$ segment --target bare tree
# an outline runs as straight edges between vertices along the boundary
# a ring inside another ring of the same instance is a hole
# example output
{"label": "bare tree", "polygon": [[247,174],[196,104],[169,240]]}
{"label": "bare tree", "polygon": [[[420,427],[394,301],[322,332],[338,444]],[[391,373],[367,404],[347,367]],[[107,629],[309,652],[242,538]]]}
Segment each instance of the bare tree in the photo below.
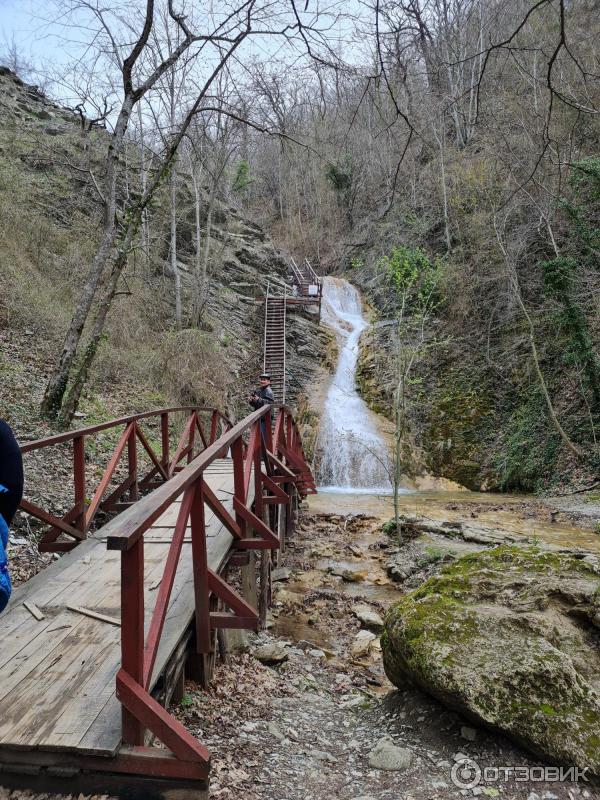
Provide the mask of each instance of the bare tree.
{"label": "bare tree", "polygon": [[[305,35],[304,25],[294,13],[294,22],[288,21],[286,6],[277,8],[269,1],[260,6],[257,0],[245,0],[213,21],[209,15],[203,20],[204,32],[197,32],[192,19],[175,9],[175,0],[167,0],[164,18],[177,35],[171,37],[169,49],[162,58],[155,59],[152,47],[152,34],[157,24],[158,13],[154,0],[147,0],[143,13],[123,23],[123,14],[113,14],[83,0],[70,0],[71,9],[87,13],[97,22],[99,37],[120,73],[122,86],[120,105],[107,150],[101,187],[103,210],[103,225],[99,243],[70,323],[57,364],[48,381],[42,405],[42,412],[67,423],[77,405],[81,391],[101,338],[104,324],[145,210],[170,169],[180,144],[197,114],[201,112],[215,82],[246,38],[256,31],[261,35],[274,34],[289,37],[295,32]],[[162,79],[184,58],[197,58],[209,50],[211,54],[207,78],[198,81],[195,96],[182,114],[157,160],[152,177],[141,194],[121,205],[118,193],[122,154],[133,111],[141,100],[155,90]],[[100,286],[104,289],[91,328],[90,338],[82,353],[78,352],[82,334]],[[77,360],[76,371],[69,382]]]}

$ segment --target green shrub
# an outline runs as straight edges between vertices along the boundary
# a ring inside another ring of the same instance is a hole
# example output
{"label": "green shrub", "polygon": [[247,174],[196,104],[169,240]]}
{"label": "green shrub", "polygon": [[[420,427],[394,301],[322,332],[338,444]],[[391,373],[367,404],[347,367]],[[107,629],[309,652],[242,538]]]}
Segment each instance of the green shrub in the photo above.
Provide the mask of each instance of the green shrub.
{"label": "green shrub", "polygon": [[379,260],[377,265],[380,270],[385,272],[392,285],[400,297],[404,298],[408,311],[414,312],[430,310],[441,302],[440,283],[444,265],[442,259],[436,259],[432,262],[424,251],[420,247],[412,248],[401,245],[393,248],[389,256],[384,256]]}
{"label": "green shrub", "polygon": [[560,438],[548,422],[547,408],[541,391],[535,388],[527,395],[514,411],[508,421],[502,449],[495,458],[495,466],[498,471],[501,487],[506,490],[516,490],[535,491],[541,488],[545,478],[551,473],[556,461],[560,445]]}

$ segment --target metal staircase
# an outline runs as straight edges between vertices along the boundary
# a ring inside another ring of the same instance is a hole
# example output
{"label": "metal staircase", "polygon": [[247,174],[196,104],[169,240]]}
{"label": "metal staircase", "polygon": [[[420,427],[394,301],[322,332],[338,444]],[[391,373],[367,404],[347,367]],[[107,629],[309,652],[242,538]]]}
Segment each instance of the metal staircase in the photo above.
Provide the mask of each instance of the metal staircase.
{"label": "metal staircase", "polygon": [[306,306],[318,303],[318,312],[320,319],[322,296],[322,282],[315,272],[309,261],[305,258],[300,266],[297,265],[293,258],[290,258],[290,267],[293,284],[294,296],[301,299]]}
{"label": "metal staircase", "polygon": [[263,370],[271,375],[271,385],[276,403],[286,404],[286,382],[285,378],[286,362],[286,325],[287,303],[287,288],[283,297],[270,296],[269,286],[268,285],[265,300],[264,348]]}
{"label": "metal staircase", "polygon": [[322,296],[322,282],[306,258],[300,267],[290,258],[291,287],[284,283],[273,288],[268,282],[264,301],[265,305],[264,320],[263,370],[271,375],[271,384],[276,404],[286,404],[286,319],[288,307],[292,309],[297,308],[312,309],[317,308],[320,319]]}

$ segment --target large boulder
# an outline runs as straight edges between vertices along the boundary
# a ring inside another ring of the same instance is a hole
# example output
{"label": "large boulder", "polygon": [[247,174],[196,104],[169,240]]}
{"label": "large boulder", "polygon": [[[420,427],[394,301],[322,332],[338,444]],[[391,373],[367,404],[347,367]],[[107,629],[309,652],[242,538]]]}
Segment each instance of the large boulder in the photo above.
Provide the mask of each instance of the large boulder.
{"label": "large boulder", "polygon": [[600,580],[597,559],[569,553],[505,545],[494,549],[467,555],[447,567],[389,609],[381,641],[386,674],[399,689],[414,684],[476,722],[505,733],[537,755],[554,763],[590,768],[591,772],[600,773]]}

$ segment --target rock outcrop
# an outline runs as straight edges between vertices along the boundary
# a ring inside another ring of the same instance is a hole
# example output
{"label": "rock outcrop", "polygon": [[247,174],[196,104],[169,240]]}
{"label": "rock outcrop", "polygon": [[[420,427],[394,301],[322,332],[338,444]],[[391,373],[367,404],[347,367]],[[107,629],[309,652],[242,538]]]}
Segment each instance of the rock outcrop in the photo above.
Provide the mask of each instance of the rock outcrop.
{"label": "rock outcrop", "polygon": [[503,732],[534,753],[555,763],[590,768],[591,772],[600,773],[600,570],[595,556],[581,557],[570,553],[507,545],[460,558],[389,609],[382,641],[384,664],[388,677],[399,689],[414,684],[476,722]]}

